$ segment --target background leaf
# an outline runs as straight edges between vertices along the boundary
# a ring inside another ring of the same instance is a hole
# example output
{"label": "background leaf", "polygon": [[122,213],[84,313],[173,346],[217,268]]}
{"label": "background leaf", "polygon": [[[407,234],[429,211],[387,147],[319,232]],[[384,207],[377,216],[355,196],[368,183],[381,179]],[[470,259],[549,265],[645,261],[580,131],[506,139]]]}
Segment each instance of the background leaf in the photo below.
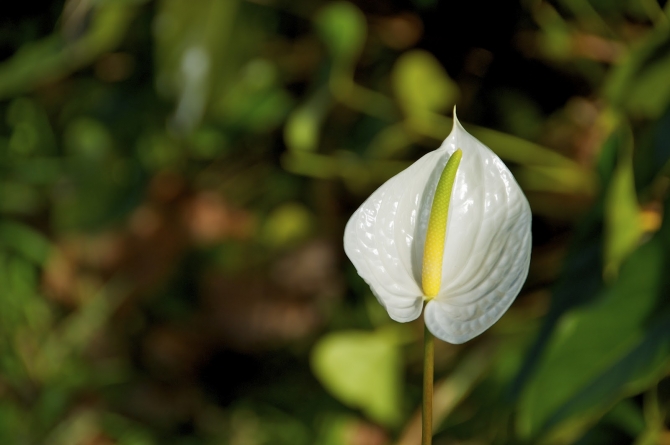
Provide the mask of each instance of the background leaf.
{"label": "background leaf", "polygon": [[[579,415],[579,403],[571,401],[576,398],[584,397],[585,389],[600,379],[620,360],[637,360],[634,350],[640,343],[646,321],[651,315],[658,297],[662,273],[663,251],[657,239],[649,242],[632,254],[623,266],[617,284],[604,290],[595,303],[570,313],[563,317],[547,349],[546,355],[527,387],[521,402],[519,422],[526,435],[533,436],[554,425],[555,418],[568,417],[563,411],[572,406],[569,416]],[[613,397],[612,393],[600,392],[599,397]],[[591,405],[600,406],[603,400],[591,401]],[[616,375],[626,383],[624,373]]]}
{"label": "background leaf", "polygon": [[450,132],[454,104],[465,128],[501,156],[526,194],[533,210],[533,254],[527,282],[507,314],[483,335],[461,346],[436,343],[435,443],[495,444],[662,444],[669,434],[668,295],[670,291],[669,185],[668,6],[655,1],[441,2],[430,0],[363,2],[319,0],[73,1],[15,3],[0,18],[0,315],[0,444],[328,445],[420,444],[421,319],[401,326],[393,322],[342,253],[342,234],[349,216],[381,184],[439,145]]}
{"label": "background leaf", "polygon": [[316,375],[328,390],[344,403],[361,409],[376,420],[389,425],[396,425],[402,412],[401,399],[402,388],[401,369],[401,354],[395,339],[391,332],[381,330],[373,333],[350,331],[343,331],[331,334],[321,339],[312,352],[311,362]]}

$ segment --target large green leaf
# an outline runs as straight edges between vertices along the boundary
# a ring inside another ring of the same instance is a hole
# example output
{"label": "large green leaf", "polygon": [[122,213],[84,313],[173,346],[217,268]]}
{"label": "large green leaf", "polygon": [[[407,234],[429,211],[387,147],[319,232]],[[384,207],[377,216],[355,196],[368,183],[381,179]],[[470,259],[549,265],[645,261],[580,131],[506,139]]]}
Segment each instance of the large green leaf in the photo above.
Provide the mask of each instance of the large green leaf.
{"label": "large green leaf", "polygon": [[605,406],[623,394],[628,393],[639,393],[651,385],[663,375],[670,361],[670,316],[666,316],[646,332],[645,336],[620,359],[606,369],[551,416],[548,421],[547,426],[549,428],[579,413],[585,412],[593,408]]}
{"label": "large green leaf", "polygon": [[[520,404],[519,427],[522,433],[528,437],[537,435],[561,420],[583,413],[586,408],[601,407],[619,394],[624,384],[634,377],[639,377],[634,371],[643,368],[639,363],[640,357],[654,359],[656,354],[645,354],[645,322],[652,313],[657,300],[662,273],[663,248],[657,237],[634,252],[623,265],[618,280],[611,286],[605,289],[594,304],[573,311],[562,318],[535,375],[526,388]],[[613,389],[605,394],[598,388],[602,381],[608,383],[615,382]],[[590,387],[592,396],[585,401],[579,401]],[[616,378],[608,377],[613,371]]]}
{"label": "large green leaf", "polygon": [[618,164],[614,171],[608,188],[605,195],[605,221],[604,270],[606,277],[615,277],[621,263],[637,246],[643,234],[642,222],[640,216],[640,209],[637,199],[633,169],[632,146],[626,143],[623,148]]}
{"label": "large green leaf", "polygon": [[[547,345],[553,337],[556,326],[563,315],[574,308],[590,303],[601,296],[604,244],[602,235],[605,203],[604,193],[601,193],[598,199],[578,225],[564,263],[560,277],[553,287],[551,303],[549,310],[543,321],[542,326],[518,373],[510,389],[511,398],[516,399],[525,386],[547,350]],[[598,162],[598,171],[603,190],[609,188],[615,168],[617,156],[628,139],[623,131],[615,131],[603,145]]]}

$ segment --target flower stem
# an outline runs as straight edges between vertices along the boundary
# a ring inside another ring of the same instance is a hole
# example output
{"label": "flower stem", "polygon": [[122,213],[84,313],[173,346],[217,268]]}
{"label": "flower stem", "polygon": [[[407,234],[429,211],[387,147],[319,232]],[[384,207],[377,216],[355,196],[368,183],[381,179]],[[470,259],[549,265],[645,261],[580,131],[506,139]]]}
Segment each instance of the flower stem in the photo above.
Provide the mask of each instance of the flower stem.
{"label": "flower stem", "polygon": [[432,428],[433,394],[434,368],[434,337],[427,327],[424,322],[424,351],[423,392],[422,415],[422,445],[432,445]]}

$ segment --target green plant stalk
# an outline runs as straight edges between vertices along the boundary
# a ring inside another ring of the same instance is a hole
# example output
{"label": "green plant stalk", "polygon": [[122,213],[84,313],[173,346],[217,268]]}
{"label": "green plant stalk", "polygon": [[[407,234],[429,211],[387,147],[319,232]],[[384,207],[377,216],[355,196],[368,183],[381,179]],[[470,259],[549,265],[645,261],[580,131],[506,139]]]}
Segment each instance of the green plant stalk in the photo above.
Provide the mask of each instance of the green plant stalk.
{"label": "green plant stalk", "polygon": [[422,413],[422,445],[432,445],[432,428],[433,406],[433,393],[434,371],[434,337],[427,327],[424,322],[424,353],[423,376],[423,390]]}

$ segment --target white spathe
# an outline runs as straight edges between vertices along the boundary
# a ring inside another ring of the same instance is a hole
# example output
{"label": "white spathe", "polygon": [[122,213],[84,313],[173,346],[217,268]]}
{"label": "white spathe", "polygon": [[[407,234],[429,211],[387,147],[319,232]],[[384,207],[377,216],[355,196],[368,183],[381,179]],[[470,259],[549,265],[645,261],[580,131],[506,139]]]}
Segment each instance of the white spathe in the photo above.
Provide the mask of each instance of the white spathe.
{"label": "white spathe", "polygon": [[463,343],[482,333],[500,318],[515,299],[527,277],[531,251],[531,212],[527,200],[508,168],[491,150],[465,131],[454,113],[454,125],[451,133],[438,149],[427,154],[379,187],[360,207],[349,220],[344,233],[344,251],[392,319],[401,322],[413,321],[420,315],[425,298],[421,285],[421,273],[424,245],[433,198],[440,175],[452,153],[460,148],[463,154],[453,186],[446,231],[441,287],[437,296],[429,300],[425,309],[425,324],[437,338],[455,344]]}

